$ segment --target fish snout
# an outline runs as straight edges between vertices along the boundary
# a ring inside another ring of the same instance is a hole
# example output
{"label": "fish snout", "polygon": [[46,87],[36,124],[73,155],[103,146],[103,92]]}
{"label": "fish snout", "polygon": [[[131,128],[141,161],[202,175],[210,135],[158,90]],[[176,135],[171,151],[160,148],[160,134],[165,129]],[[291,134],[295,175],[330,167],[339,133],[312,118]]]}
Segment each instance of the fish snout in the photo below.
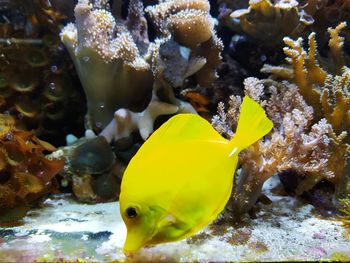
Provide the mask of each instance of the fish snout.
{"label": "fish snout", "polygon": [[123,252],[125,255],[130,256],[131,256],[136,252],[146,245],[146,243],[148,239],[148,237],[143,235],[137,231],[128,232],[130,231],[128,231],[125,243],[124,242]]}

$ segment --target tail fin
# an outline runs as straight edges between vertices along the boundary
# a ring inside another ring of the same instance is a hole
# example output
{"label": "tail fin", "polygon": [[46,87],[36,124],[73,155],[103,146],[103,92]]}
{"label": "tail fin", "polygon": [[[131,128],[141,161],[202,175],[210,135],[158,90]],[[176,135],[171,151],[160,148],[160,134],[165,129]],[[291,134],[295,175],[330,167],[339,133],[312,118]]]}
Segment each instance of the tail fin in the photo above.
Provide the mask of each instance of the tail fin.
{"label": "tail fin", "polygon": [[257,141],[269,132],[273,128],[273,124],[270,119],[268,119],[263,108],[256,102],[249,97],[245,96],[242,104],[236,132],[233,138],[229,143],[231,150],[230,156],[236,152],[239,152],[244,149],[248,147],[252,144]]}

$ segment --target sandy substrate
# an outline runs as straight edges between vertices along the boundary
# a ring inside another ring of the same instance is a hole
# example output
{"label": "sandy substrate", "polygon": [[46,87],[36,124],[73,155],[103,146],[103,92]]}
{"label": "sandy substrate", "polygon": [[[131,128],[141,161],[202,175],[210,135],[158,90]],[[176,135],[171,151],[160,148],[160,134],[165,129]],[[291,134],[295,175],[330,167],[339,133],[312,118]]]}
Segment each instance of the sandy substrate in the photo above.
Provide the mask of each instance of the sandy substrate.
{"label": "sandy substrate", "polygon": [[[285,261],[344,260],[350,260],[350,238],[339,221],[321,219],[312,213],[312,206],[303,204],[291,197],[280,197],[269,194],[272,204],[267,205],[259,204],[256,220],[247,217],[239,224],[213,224],[197,235],[187,240],[143,249],[132,260],[175,261],[198,261],[202,262],[215,261]],[[126,230],[119,214],[119,207],[117,202],[92,205],[77,204],[69,195],[56,195],[46,200],[40,208],[33,209],[23,221],[23,225],[10,228],[0,228],[0,261],[14,261],[18,262],[33,261],[75,260],[79,259],[83,261],[126,261],[121,249],[126,235]]]}

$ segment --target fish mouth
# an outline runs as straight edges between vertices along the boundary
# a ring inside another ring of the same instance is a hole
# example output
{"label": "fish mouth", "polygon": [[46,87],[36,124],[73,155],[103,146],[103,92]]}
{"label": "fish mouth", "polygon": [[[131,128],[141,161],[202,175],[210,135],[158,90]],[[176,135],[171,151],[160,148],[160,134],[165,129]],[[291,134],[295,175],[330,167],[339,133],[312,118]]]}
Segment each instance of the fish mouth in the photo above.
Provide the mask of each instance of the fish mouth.
{"label": "fish mouth", "polygon": [[123,247],[123,252],[125,255],[129,255],[134,253],[141,249],[142,247],[146,246],[156,233],[156,227],[154,227],[151,233],[151,234],[146,233],[143,231],[137,231],[137,229],[132,231],[128,231],[127,234],[126,240]]}

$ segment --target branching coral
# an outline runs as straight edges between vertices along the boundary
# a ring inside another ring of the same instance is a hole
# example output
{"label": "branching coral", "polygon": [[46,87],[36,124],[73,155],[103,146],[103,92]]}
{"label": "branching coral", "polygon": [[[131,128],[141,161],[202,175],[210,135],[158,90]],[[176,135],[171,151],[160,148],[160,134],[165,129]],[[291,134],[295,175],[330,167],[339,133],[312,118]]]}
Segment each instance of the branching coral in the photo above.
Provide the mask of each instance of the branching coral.
{"label": "branching coral", "polygon": [[291,67],[265,65],[261,71],[272,74],[274,78],[283,79],[287,79],[295,83],[299,89],[306,102],[313,107],[315,122],[324,117],[331,126],[334,132],[331,138],[333,145],[333,149],[329,161],[335,176],[335,181],[338,192],[342,192],[341,188],[349,184],[349,167],[350,135],[349,131],[350,127],[350,85],[349,78],[350,70],[345,65],[344,57],[342,51],[342,47],[345,39],[339,36],[340,31],[346,26],[346,23],[341,23],[335,29],[329,28],[330,38],[329,43],[331,58],[319,62],[317,55],[317,49],[314,32],[309,37],[309,49],[307,53],[303,48],[302,39],[294,41],[289,38],[285,38],[284,41],[289,47],[283,48],[287,56],[287,62],[291,63]]}
{"label": "branching coral", "polygon": [[[236,180],[231,203],[234,213],[240,214],[249,210],[254,204],[260,195],[263,183],[274,174],[285,171],[294,171],[303,178],[295,193],[300,194],[311,188],[322,179],[333,180],[335,173],[332,169],[330,159],[333,154],[333,143],[330,138],[333,134],[332,127],[324,118],[317,123],[313,124],[313,109],[305,103],[296,86],[285,82],[279,83],[266,80],[260,81],[254,78],[247,78],[245,82],[245,94],[250,96],[266,108],[268,117],[274,122],[274,129],[265,139],[260,141],[241,153],[240,158],[242,169]],[[217,130],[229,137],[233,136],[232,127],[236,127],[241,98],[232,96],[230,100],[229,109],[225,112],[223,103],[218,105],[219,115],[214,117],[212,123]],[[270,98],[266,99],[266,94],[270,94]]]}
{"label": "branching coral", "polygon": [[[350,112],[349,89],[349,69],[345,67],[341,49],[343,44],[343,38],[339,36],[340,30],[345,27],[344,22],[334,29],[329,29],[331,39],[329,43],[332,60],[328,62],[328,70],[334,72],[331,74],[318,62],[315,35],[310,35],[308,53],[303,48],[301,37],[296,42],[288,38],[283,39],[288,46],[284,51],[288,56],[287,60],[293,67],[278,67],[267,65],[261,70],[265,73],[272,73],[275,79],[286,79],[294,84],[284,81],[265,80],[259,81],[248,77],[245,82],[245,93],[252,97],[265,107],[268,115],[274,123],[274,131],[262,141],[258,142],[241,154],[242,171],[237,178],[232,203],[235,211],[239,213],[247,211],[254,203],[260,194],[263,182],[272,175],[286,171],[292,171],[301,178],[295,190],[296,194],[301,194],[310,189],[323,179],[334,183],[337,194],[341,194],[349,191],[349,150],[349,116]],[[223,104],[219,104],[219,115],[213,119],[213,124],[220,131],[232,137],[231,127],[235,126],[241,97],[231,97],[230,108],[226,114]]]}
{"label": "branching coral", "polygon": [[44,151],[52,151],[56,149],[53,146],[45,142],[38,139],[33,133],[15,128],[15,122],[13,118],[7,115],[0,115],[0,124],[1,128],[0,141],[0,222],[16,221],[25,215],[30,206],[35,201],[47,193],[55,189],[55,184],[54,177],[62,168],[65,162],[61,159],[48,159],[43,155]]}
{"label": "branching coral", "polygon": [[298,36],[308,25],[312,24],[314,20],[311,14],[306,13],[299,5],[298,1],[294,0],[279,0],[275,1],[265,0],[250,0],[248,9],[238,9],[231,13],[228,25],[232,27],[236,30],[239,28],[249,35],[260,40],[269,45],[280,42],[284,36]]}
{"label": "branching coral", "polygon": [[[328,29],[331,37],[329,43],[332,60],[327,61],[323,68],[318,61],[317,54],[317,47],[314,32],[309,37],[309,49],[307,53],[303,48],[303,42],[302,37],[295,41],[289,38],[284,38],[285,43],[290,47],[283,48],[287,56],[287,60],[293,67],[279,67],[268,65],[263,66],[262,72],[272,74],[276,77],[293,81],[299,88],[300,92],[308,103],[315,109],[315,118],[320,119],[323,115],[332,124],[333,128],[338,134],[342,131],[346,131],[350,128],[349,123],[350,115],[349,110],[350,106],[349,75],[349,70],[344,64],[342,49],[344,39],[339,36],[340,31],[347,25],[342,23],[334,29]],[[345,139],[348,143],[349,138]],[[325,69],[326,64],[328,67]]]}

